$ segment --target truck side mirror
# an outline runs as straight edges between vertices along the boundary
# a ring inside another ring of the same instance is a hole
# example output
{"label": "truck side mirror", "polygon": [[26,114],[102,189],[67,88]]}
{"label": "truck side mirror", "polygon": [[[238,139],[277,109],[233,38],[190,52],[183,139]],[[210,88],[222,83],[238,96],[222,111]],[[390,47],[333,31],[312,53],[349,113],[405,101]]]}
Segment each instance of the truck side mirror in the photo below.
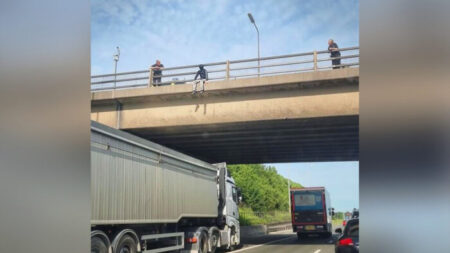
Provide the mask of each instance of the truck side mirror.
{"label": "truck side mirror", "polygon": [[239,188],[237,188],[238,203],[239,205],[242,201],[242,196],[241,189]]}

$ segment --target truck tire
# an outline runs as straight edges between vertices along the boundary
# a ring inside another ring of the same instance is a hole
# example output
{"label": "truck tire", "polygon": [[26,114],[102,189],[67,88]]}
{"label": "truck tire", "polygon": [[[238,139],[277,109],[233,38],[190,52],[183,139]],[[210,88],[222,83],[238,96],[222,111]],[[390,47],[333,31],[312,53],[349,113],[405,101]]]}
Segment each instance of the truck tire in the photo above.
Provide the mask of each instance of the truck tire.
{"label": "truck tire", "polygon": [[91,238],[91,253],[108,253],[108,247],[104,241],[100,238],[97,236],[95,236]]}
{"label": "truck tire", "polygon": [[117,248],[115,249],[114,250],[115,253],[137,253],[137,244],[135,240],[129,235],[125,235],[123,236],[122,236],[117,244]]}
{"label": "truck tire", "polygon": [[198,248],[199,246],[198,252],[201,253],[208,253],[208,235],[207,237],[206,233],[202,232],[200,236],[199,237]]}
{"label": "truck tire", "polygon": [[209,240],[210,250],[211,248],[210,253],[215,253],[217,248],[218,243],[220,239],[219,233],[217,232],[213,232],[210,236]]}
{"label": "truck tire", "polygon": [[227,251],[232,251],[236,249],[238,245],[233,244],[236,239],[235,240],[236,236],[235,228],[233,227],[230,232],[230,236],[229,241],[230,239],[230,245],[227,249]]}
{"label": "truck tire", "polygon": [[[233,229],[231,234],[231,238],[232,242],[236,242],[237,241],[236,236],[237,238],[237,234],[234,228]],[[238,245],[236,244],[238,243],[234,244],[231,246],[232,250],[235,250],[237,247]]]}

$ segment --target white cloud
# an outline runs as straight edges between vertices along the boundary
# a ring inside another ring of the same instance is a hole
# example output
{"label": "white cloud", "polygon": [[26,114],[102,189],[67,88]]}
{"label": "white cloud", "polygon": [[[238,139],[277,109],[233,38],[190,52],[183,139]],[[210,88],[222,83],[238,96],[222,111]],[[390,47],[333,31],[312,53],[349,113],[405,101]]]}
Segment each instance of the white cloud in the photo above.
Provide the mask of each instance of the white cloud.
{"label": "white cloud", "polygon": [[119,65],[119,71],[139,70],[147,68],[156,58],[160,58],[166,66],[172,66],[251,57],[256,56],[256,33],[247,16],[248,11],[252,13],[260,29],[261,37],[261,56],[299,52],[326,48],[326,42],[329,37],[334,37],[341,46],[358,43],[358,22],[357,1],[274,1],[270,0],[256,1],[225,1],[160,1],[116,0],[110,1],[92,0],[92,64],[97,68],[91,72],[111,73],[112,56],[118,44],[121,48],[122,53]]}

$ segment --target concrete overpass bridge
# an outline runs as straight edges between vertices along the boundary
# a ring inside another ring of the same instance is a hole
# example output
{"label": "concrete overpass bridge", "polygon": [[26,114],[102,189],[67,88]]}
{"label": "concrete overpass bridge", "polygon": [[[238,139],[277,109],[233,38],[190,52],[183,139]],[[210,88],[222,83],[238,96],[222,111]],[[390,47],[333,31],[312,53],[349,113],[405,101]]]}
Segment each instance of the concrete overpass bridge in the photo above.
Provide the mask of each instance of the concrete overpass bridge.
{"label": "concrete overpass bridge", "polygon": [[260,69],[256,64],[259,59],[251,59],[204,64],[210,74],[210,80],[206,85],[206,93],[193,95],[191,83],[197,65],[184,66],[164,69],[161,86],[154,86],[152,71],[148,70],[107,75],[93,76],[91,100],[92,108],[91,119],[110,126],[115,127],[211,162],[246,163],[331,161],[350,161],[359,159],[359,122],[359,48],[342,49],[342,69],[331,69],[330,58],[321,56],[325,51],[260,58]]}

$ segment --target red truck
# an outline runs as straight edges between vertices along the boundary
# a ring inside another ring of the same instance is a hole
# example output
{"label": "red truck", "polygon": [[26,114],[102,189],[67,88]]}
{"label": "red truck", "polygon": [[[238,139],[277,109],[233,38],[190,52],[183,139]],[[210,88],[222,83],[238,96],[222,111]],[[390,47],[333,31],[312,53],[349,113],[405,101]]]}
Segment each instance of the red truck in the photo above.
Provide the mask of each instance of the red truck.
{"label": "red truck", "polygon": [[299,240],[311,234],[318,234],[329,238],[332,234],[332,217],[334,214],[334,208],[331,208],[329,194],[325,187],[306,187],[304,188],[294,188],[290,189],[291,205],[291,214],[293,231],[296,232]]}

